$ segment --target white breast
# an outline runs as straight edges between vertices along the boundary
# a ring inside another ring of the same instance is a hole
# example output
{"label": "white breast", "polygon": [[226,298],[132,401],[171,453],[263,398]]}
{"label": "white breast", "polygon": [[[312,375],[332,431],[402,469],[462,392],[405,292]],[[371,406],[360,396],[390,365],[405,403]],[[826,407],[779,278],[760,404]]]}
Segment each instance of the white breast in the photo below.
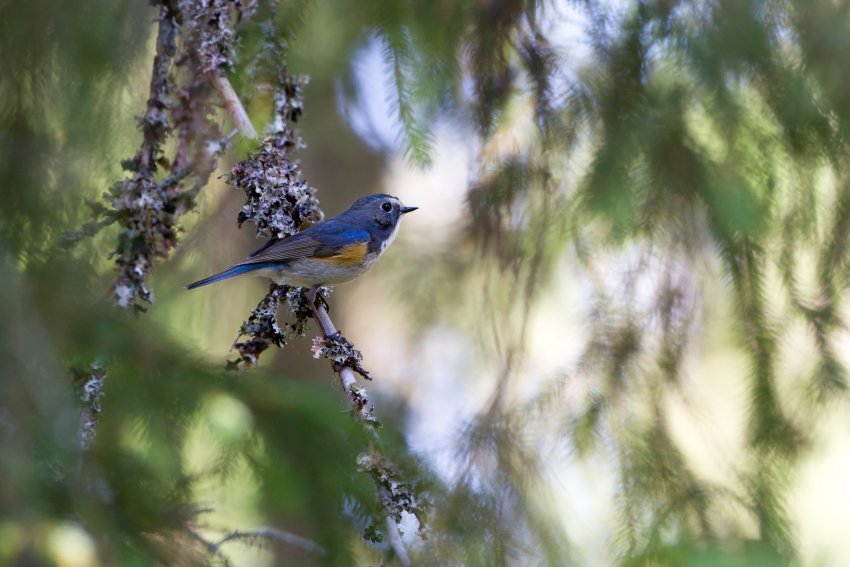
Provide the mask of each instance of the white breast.
{"label": "white breast", "polygon": [[380,248],[379,255],[383,253],[393,242],[398,234],[399,228],[401,223],[399,219],[396,223],[394,228],[392,232],[388,238],[382,243]]}

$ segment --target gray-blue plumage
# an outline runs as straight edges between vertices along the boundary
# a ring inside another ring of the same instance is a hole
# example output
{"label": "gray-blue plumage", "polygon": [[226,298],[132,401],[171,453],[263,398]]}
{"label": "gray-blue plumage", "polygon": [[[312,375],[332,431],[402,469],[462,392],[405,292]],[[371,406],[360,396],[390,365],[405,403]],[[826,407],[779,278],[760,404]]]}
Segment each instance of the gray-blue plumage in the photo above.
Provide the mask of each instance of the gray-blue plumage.
{"label": "gray-blue plumage", "polygon": [[397,233],[401,216],[416,209],[416,207],[404,207],[396,197],[381,194],[359,198],[346,210],[335,217],[315,225],[302,232],[277,241],[271,241],[247,258],[224,271],[188,285],[186,289],[192,289],[247,273],[269,277],[280,283],[302,287],[311,287],[340,283],[354,278],[367,270],[391,244]]}

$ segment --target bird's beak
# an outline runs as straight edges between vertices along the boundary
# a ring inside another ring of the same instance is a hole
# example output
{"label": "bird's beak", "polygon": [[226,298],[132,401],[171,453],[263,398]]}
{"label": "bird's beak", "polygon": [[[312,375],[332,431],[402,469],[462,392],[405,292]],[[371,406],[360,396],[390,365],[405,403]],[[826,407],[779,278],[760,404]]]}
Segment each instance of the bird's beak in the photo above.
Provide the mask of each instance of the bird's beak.
{"label": "bird's beak", "polygon": [[402,215],[414,211],[418,209],[418,207],[414,207],[405,206],[401,207],[401,213]]}

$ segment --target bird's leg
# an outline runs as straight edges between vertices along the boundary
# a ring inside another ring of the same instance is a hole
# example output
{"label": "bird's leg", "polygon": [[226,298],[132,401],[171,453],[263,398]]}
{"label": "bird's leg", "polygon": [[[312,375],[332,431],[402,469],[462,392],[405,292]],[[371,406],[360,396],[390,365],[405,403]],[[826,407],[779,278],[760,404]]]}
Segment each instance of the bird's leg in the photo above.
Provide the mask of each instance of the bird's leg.
{"label": "bird's leg", "polygon": [[318,304],[322,305],[329,314],[330,308],[328,301],[325,296],[318,293],[321,286],[314,286],[309,289],[307,297],[312,307]]}
{"label": "bird's leg", "polygon": [[[319,286],[311,287],[307,293],[307,297],[315,320],[319,325],[325,338],[331,340],[345,340],[340,331],[334,328],[327,314],[329,307],[327,301],[324,297],[318,295]],[[320,314],[317,307],[317,302],[321,302],[325,310],[324,314]]]}
{"label": "bird's leg", "polygon": [[325,310],[329,313],[330,313],[330,307],[329,303],[327,299],[324,295],[318,294],[317,294],[316,298],[317,302],[324,306]]}
{"label": "bird's leg", "polygon": [[318,285],[310,288],[307,294],[308,301],[312,311],[313,316],[316,321],[320,321],[316,307],[316,300],[318,289]]}

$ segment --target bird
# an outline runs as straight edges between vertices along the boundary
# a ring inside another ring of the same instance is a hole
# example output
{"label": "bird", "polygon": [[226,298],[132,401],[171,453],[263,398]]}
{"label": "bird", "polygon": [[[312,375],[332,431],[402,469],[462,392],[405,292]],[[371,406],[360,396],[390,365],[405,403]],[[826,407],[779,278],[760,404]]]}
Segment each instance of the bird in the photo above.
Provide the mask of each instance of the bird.
{"label": "bird", "polygon": [[186,289],[190,290],[244,274],[251,274],[269,277],[277,283],[297,287],[310,288],[312,299],[319,287],[341,283],[354,279],[369,269],[394,241],[398,233],[401,217],[419,208],[404,205],[397,197],[385,194],[374,194],[359,198],[347,209],[333,218],[318,223],[301,232],[276,240],[272,240],[245,259],[221,272],[187,285]]}

